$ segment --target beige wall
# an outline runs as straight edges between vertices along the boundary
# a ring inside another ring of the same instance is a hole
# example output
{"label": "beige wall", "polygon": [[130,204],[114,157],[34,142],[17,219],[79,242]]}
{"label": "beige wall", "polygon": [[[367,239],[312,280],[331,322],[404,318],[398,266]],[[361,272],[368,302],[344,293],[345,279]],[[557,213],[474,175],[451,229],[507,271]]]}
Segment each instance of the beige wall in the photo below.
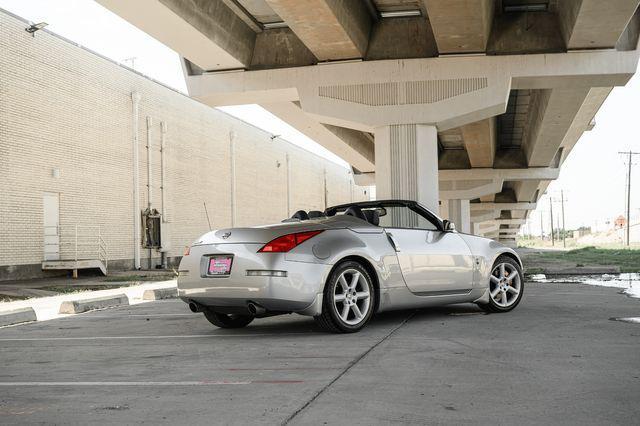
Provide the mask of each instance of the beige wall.
{"label": "beige wall", "polygon": [[[297,209],[325,209],[324,175],[326,169],[327,205],[368,198],[363,188],[354,185],[348,170],[279,139],[271,140],[270,135],[239,120],[206,106],[53,35],[40,30],[34,38],[24,31],[25,23],[0,11],[0,266],[38,264],[43,258],[43,191],[60,193],[60,225],[71,228],[76,224],[99,224],[108,245],[110,259],[133,259],[133,218],[132,91],[141,95],[138,127],[140,180],[139,185],[141,210],[147,206],[147,117],[151,117],[152,181],[152,207],[161,210],[160,123],[166,122],[166,216],[171,228],[171,256],[180,256],[185,245],[208,229],[203,203],[207,204],[212,226],[218,228],[231,226],[231,138],[235,146],[236,194],[236,226],[278,222]],[[291,169],[291,212],[287,212],[287,153]],[[60,177],[53,177],[53,169],[59,169]]]}

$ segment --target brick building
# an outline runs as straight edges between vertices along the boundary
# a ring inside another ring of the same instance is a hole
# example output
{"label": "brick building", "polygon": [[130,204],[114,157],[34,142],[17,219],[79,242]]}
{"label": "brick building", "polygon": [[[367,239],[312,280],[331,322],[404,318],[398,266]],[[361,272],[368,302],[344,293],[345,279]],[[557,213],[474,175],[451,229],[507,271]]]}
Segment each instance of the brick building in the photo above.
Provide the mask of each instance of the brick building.
{"label": "brick building", "polygon": [[[79,250],[79,257],[95,257],[102,237],[111,268],[132,268],[137,237],[144,243],[144,220],[139,234],[133,230],[139,214],[149,207],[161,213],[162,251],[171,262],[180,256],[185,245],[211,228],[272,223],[281,220],[300,208],[321,210],[327,205],[368,198],[366,188],[356,187],[348,170],[219,111],[201,104],[175,91],[49,32],[39,31],[34,38],[25,31],[25,21],[0,10],[0,279],[40,276],[43,258],[71,259]],[[161,250],[141,249],[141,266],[160,264]],[[138,154],[138,210],[134,202],[135,162],[134,145]],[[77,226],[80,244],[74,244]]]}

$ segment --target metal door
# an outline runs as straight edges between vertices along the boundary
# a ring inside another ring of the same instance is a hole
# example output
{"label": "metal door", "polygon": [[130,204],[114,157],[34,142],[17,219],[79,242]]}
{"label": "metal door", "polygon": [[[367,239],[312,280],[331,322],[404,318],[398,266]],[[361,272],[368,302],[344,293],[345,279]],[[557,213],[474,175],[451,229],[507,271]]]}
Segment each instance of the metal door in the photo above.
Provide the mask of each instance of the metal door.
{"label": "metal door", "polygon": [[466,293],[473,288],[473,258],[470,249],[457,233],[449,232],[414,229],[386,228],[387,233],[391,235],[397,250],[399,262],[403,276],[407,285],[412,292],[420,295],[431,296]]}
{"label": "metal door", "polygon": [[45,192],[43,195],[43,207],[44,229],[44,260],[60,260],[60,243],[59,220],[59,194]]}

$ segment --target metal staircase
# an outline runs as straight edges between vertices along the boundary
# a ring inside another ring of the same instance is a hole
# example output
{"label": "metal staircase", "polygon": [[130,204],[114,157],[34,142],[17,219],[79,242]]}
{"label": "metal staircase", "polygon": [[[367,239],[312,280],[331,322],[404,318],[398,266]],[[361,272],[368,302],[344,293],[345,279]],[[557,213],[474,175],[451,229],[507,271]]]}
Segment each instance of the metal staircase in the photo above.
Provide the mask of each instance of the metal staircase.
{"label": "metal staircase", "polygon": [[106,276],[108,272],[108,249],[99,225],[80,225],[76,224],[69,226],[44,226],[45,244],[45,257],[42,263],[42,270],[73,270],[73,278],[77,278],[78,269],[98,268]]}

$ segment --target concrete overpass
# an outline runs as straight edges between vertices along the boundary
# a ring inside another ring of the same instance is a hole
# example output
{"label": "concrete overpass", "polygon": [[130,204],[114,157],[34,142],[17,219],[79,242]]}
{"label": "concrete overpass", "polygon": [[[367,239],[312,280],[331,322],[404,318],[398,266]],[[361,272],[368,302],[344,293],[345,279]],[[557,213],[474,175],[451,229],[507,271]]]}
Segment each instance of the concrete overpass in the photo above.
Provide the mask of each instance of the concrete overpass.
{"label": "concrete overpass", "polygon": [[360,184],[376,184],[378,198],[414,198],[456,222],[460,229],[514,243],[515,235],[583,133],[594,126],[593,118],[613,87],[625,84],[636,70],[639,54],[640,0],[292,0],[97,0],[106,7],[182,54],[189,95],[211,106],[257,103],[349,162]]}

